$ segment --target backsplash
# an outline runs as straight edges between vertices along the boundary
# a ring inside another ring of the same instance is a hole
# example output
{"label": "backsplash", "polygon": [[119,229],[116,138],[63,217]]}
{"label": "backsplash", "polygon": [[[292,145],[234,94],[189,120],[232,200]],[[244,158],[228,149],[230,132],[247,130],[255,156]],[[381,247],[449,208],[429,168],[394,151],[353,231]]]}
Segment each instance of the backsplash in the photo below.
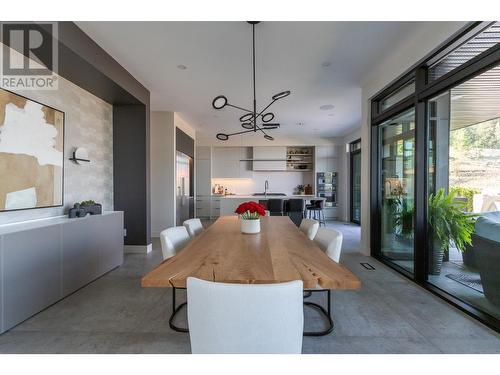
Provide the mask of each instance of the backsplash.
{"label": "backsplash", "polygon": [[264,192],[264,186],[266,179],[269,183],[269,187],[268,192],[284,193],[288,195],[294,194],[297,185],[305,185],[309,184],[313,186],[313,172],[257,172],[253,171],[253,178],[245,179],[212,179],[212,189],[215,184],[220,184],[227,188],[229,193],[233,193],[239,195],[246,195],[255,193]]}

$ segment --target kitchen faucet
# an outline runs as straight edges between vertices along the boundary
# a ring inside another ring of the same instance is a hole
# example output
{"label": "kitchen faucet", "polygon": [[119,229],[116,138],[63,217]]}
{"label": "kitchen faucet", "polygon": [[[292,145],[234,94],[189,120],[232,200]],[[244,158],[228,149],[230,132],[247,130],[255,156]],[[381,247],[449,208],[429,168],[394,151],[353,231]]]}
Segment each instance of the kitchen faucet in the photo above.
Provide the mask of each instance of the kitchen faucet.
{"label": "kitchen faucet", "polygon": [[267,194],[267,191],[269,187],[269,184],[268,180],[265,180],[265,187],[264,195],[266,198]]}

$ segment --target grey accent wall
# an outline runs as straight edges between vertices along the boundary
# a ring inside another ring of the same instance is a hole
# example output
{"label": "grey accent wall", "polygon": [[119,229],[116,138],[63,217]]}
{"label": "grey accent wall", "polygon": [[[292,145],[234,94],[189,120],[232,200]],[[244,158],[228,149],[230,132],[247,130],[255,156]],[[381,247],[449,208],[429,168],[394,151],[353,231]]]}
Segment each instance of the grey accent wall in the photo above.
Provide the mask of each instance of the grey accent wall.
{"label": "grey accent wall", "polygon": [[[6,212],[0,212],[0,224],[16,222],[33,219],[62,215],[77,201],[92,199],[103,204],[103,210],[113,210],[113,106],[63,78],[59,76],[59,88],[55,91],[15,91],[19,94],[65,112],[64,169],[64,188],[63,207],[47,208]],[[68,160],[72,153],[74,147],[84,147],[88,150],[91,163],[78,165]]]}
{"label": "grey accent wall", "polygon": [[149,183],[149,165],[150,161],[149,148],[149,123],[146,119],[146,113],[143,105],[114,105],[113,110],[113,116],[114,142],[113,146],[114,160],[114,205],[116,210],[124,211],[124,226],[127,231],[125,245],[146,245],[151,243]]}
{"label": "grey accent wall", "polygon": [[[126,113],[126,106],[137,106],[133,109],[129,108],[133,118],[128,120],[123,116],[118,116],[118,123],[113,119],[114,132],[113,141],[116,145],[114,159],[125,158],[125,162],[118,162],[119,169],[112,172],[115,179],[113,189],[115,196],[115,209],[121,209],[125,210],[127,230],[126,245],[150,245],[150,186],[149,153],[150,92],[104,50],[72,22],[58,22],[58,35],[59,75],[116,107],[116,113]],[[136,155],[140,161],[140,167],[132,171],[126,168],[126,159],[130,153]],[[123,130],[127,133],[120,136],[121,129],[119,125],[125,123],[135,123],[135,129]],[[132,142],[129,136],[131,131],[141,139],[146,138],[145,142]],[[131,197],[140,201],[127,200]],[[131,185],[143,185],[138,188]],[[137,192],[143,196],[136,197]],[[45,33],[51,32],[46,28]],[[24,50],[19,52],[28,53]]]}

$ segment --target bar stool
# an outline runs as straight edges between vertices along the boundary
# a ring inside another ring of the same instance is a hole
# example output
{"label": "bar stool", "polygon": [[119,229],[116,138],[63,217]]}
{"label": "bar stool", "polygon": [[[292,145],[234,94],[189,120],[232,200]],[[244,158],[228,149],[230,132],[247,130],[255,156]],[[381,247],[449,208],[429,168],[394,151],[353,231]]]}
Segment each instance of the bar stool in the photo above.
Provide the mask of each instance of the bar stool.
{"label": "bar stool", "polygon": [[267,202],[267,210],[269,210],[271,216],[283,216],[284,214],[284,200],[282,199],[268,199]]}
{"label": "bar stool", "polygon": [[315,206],[315,204],[316,200],[310,200],[310,203],[305,205],[305,208],[303,217],[306,218],[310,218],[311,214],[310,216],[311,211]]}
{"label": "bar stool", "polygon": [[324,200],[311,200],[311,204],[306,206],[307,216],[309,219],[313,219],[318,221],[320,225],[326,226],[324,212]]}
{"label": "bar stool", "polygon": [[302,199],[289,199],[286,203],[286,212],[287,214],[294,223],[298,226],[299,226],[304,216],[304,200]]}
{"label": "bar stool", "polygon": [[268,200],[267,199],[265,200],[258,200],[258,203],[262,205],[266,210],[267,208],[267,204]]}

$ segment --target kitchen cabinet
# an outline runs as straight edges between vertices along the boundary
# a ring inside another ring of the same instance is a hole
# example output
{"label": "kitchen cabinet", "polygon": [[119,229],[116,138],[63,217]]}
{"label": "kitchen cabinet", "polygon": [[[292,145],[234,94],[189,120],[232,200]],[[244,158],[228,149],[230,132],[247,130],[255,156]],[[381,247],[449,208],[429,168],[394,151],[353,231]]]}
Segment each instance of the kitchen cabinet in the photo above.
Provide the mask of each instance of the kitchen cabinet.
{"label": "kitchen cabinet", "polygon": [[196,185],[196,195],[207,196],[211,195],[211,159],[197,159],[195,163]]}
{"label": "kitchen cabinet", "polygon": [[[283,146],[257,146],[253,148],[253,171],[286,171],[286,165],[287,147]],[[276,161],[266,160],[258,161],[258,159],[281,159]]]}
{"label": "kitchen cabinet", "polygon": [[219,196],[212,196],[211,199],[210,219],[218,218],[220,215],[221,197]]}
{"label": "kitchen cabinet", "polygon": [[196,150],[195,168],[196,182],[195,216],[201,218],[209,218],[210,216],[211,183],[212,173],[212,152],[210,146],[198,146]]}
{"label": "kitchen cabinet", "polygon": [[195,203],[196,211],[196,217],[199,218],[210,218],[211,214],[211,199],[210,195],[203,196],[199,195],[197,195]]}
{"label": "kitchen cabinet", "polygon": [[316,172],[327,172],[338,171],[339,167],[339,163],[340,151],[341,145],[330,145],[328,146],[317,146],[315,152],[315,168]]}
{"label": "kitchen cabinet", "polygon": [[247,159],[251,158],[251,149],[247,147],[214,147],[212,150],[212,178],[252,178],[252,171],[250,165],[251,162],[245,161],[240,161],[243,159]]}

